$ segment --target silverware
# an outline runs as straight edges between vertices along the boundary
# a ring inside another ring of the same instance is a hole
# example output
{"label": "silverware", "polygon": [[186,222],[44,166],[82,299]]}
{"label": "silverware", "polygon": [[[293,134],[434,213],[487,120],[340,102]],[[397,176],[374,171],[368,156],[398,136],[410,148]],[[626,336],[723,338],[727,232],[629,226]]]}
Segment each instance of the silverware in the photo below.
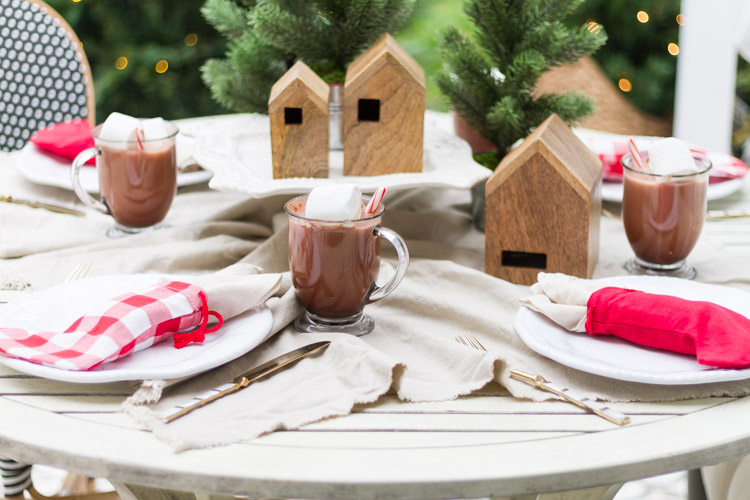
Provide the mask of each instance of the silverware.
{"label": "silverware", "polygon": [[[540,375],[534,375],[518,370],[511,370],[510,374],[512,378],[522,381],[540,389],[553,393],[582,408],[589,410],[599,416],[611,422],[621,426],[630,422],[630,417],[618,411],[608,407],[586,396],[581,395],[569,389],[564,388],[548,381]],[[487,349],[470,333],[456,336],[455,340],[460,343],[479,350],[486,351]]]}
{"label": "silverware", "polygon": [[[0,304],[5,304],[24,294],[31,292],[33,286],[24,280],[20,280],[14,288],[0,288]],[[75,266],[69,275],[65,278],[63,282],[66,283],[84,279],[90,277],[93,272],[93,267],[87,263],[80,263]]]}
{"label": "silverware", "polygon": [[582,408],[587,409],[599,416],[607,420],[620,426],[624,425],[630,422],[630,418],[620,412],[587,397],[548,381],[540,375],[533,375],[517,370],[511,370],[510,374],[512,378],[525,382],[540,389],[553,393]]}
{"label": "silverware", "polygon": [[741,209],[731,209],[729,210],[708,210],[706,218],[708,220],[715,220],[735,218],[741,218],[750,216],[750,211],[745,210]]}
{"label": "silverware", "polygon": [[191,400],[176,406],[156,417],[167,423],[171,422],[195,410],[227,395],[238,391],[248,386],[252,383],[294,363],[303,358],[318,351],[323,351],[330,345],[330,341],[323,341],[304,346],[275,358],[235,378],[233,382],[222,385],[197,396]]}
{"label": "silverware", "polygon": [[0,196],[0,202],[19,204],[35,208],[40,208],[54,212],[59,213],[77,216],[84,216],[85,212],[70,208],[51,204],[15,198],[11,196]]}

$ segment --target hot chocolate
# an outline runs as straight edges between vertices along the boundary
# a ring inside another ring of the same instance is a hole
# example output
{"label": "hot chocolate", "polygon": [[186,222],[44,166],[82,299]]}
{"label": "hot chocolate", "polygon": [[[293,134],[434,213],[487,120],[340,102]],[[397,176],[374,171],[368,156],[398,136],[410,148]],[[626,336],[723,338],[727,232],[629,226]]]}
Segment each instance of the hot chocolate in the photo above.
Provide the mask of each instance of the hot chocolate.
{"label": "hot chocolate", "polygon": [[309,313],[322,318],[341,319],[356,317],[361,314],[367,297],[376,280],[380,264],[380,239],[373,231],[380,223],[382,211],[363,220],[336,222],[305,219],[304,198],[297,198],[287,205],[289,216],[289,260],[293,283],[298,297]]}
{"label": "hot chocolate", "polygon": [[[106,232],[108,236],[115,238],[156,228],[166,216],[176,193],[177,175],[175,143],[178,130],[175,125],[160,118],[141,120],[118,113],[112,113],[103,124],[98,125],[93,131],[95,147],[86,149],[77,155],[73,162],[70,174],[71,183],[76,194],[85,205],[103,214],[112,215],[116,224]],[[88,160],[96,156],[100,198],[94,199],[83,187],[80,180],[81,169]]]}
{"label": "hot chocolate", "polygon": [[101,143],[97,163],[101,197],[109,208],[115,220],[119,225],[134,228],[142,228],[155,225],[164,219],[170,207],[176,192],[177,180],[175,149],[174,143],[165,141],[162,149],[155,148],[143,150],[138,148],[116,149]]}
{"label": "hot chocolate", "polygon": [[701,233],[707,206],[706,194],[708,181],[707,176],[695,175],[682,178],[674,177],[669,181],[645,175],[625,174],[622,212],[625,232],[636,257],[645,262],[661,265],[671,265],[685,260],[695,245]]}

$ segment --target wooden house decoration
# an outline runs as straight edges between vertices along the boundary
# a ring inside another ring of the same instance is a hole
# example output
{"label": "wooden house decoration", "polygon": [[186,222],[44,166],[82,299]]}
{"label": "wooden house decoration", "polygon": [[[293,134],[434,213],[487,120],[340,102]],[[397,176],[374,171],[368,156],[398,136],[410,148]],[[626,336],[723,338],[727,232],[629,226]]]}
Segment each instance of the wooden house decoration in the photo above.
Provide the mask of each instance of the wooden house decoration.
{"label": "wooden house decoration", "polygon": [[506,156],[486,183],[485,272],[514,283],[527,285],[535,283],[538,271],[559,272],[584,278],[591,278],[598,257],[602,174],[601,162],[557,115],[553,114],[546,120],[515,149]]}
{"label": "wooden house decoration", "polygon": [[348,67],[344,90],[344,175],[364,175],[369,176],[405,172],[421,172],[423,163],[423,145],[425,102],[425,72],[414,59],[398,44],[392,36],[386,33]]}
{"label": "wooden house decoration", "polygon": [[273,178],[304,177],[328,177],[329,139],[328,85],[304,63],[300,61],[294,65],[273,85],[269,98],[269,110],[271,135]]}

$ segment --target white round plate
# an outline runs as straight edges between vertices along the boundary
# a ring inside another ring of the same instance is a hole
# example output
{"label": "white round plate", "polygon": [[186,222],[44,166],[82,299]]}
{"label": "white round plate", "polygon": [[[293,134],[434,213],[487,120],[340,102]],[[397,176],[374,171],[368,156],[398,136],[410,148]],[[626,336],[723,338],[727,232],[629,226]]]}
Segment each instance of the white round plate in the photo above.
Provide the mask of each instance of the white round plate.
{"label": "white round plate", "polygon": [[467,189],[490,176],[491,171],[473,160],[470,146],[464,140],[441,130],[429,111],[426,116],[424,134],[423,172],[418,173],[403,173],[373,176],[343,176],[343,151],[332,151],[329,156],[329,178],[273,178],[269,120],[268,116],[247,114],[215,116],[209,119],[209,125],[201,124],[188,132],[196,139],[193,156],[200,166],[215,173],[209,187],[220,191],[244,193],[257,199],[277,194],[299,194],[307,192],[316,187],[339,182],[344,179],[357,184],[363,192],[372,192],[381,185],[391,189],[401,189],[419,187],[431,187]]}
{"label": "white round plate", "polygon": [[[272,328],[273,320],[271,312],[265,305],[228,320],[217,332],[206,335],[205,341],[200,344],[192,344],[177,350],[170,339],[112,362],[103,364],[89,371],[69,371],[0,355],[0,363],[21,372],[40,377],[61,381],[79,383],[100,383],[131,380],[167,380],[198,374],[237,358],[260,344]],[[139,289],[169,279],[187,279],[174,276],[156,275],[101,276],[100,277],[66,283],[17,298],[0,309],[0,327],[23,325],[28,329],[65,328],[87,311],[87,304],[93,303],[97,297],[113,297],[130,290]]]}
{"label": "white round plate", "polygon": [[[33,183],[58,187],[72,191],[72,185],[70,179],[70,173],[71,161],[56,155],[42,151],[32,143],[28,143],[21,151],[16,159],[16,167],[21,176]],[[205,170],[199,170],[194,172],[178,173],[177,182],[179,187],[194,185],[209,181],[212,176],[212,172]],[[88,193],[99,193],[98,177],[95,166],[87,166],[82,167],[80,174],[81,184]]]}
{"label": "white round plate", "polygon": [[[745,178],[737,178],[720,182],[710,183],[707,190],[707,200],[711,201],[726,197],[741,189]],[[604,181],[602,184],[602,200],[621,204],[623,195],[623,182],[618,182]]]}
{"label": "white round plate", "polygon": [[[614,379],[651,384],[675,385],[723,382],[750,378],[750,369],[718,369],[698,364],[695,357],[641,346],[612,336],[592,336],[586,333],[569,332],[540,314],[522,306],[515,318],[514,325],[516,331],[528,347],[540,354],[572,368]],[[641,276],[624,276],[613,278],[602,279],[603,286],[615,286],[677,296],[689,300],[701,300],[714,302],[750,318],[750,294],[736,289],[673,278]]]}

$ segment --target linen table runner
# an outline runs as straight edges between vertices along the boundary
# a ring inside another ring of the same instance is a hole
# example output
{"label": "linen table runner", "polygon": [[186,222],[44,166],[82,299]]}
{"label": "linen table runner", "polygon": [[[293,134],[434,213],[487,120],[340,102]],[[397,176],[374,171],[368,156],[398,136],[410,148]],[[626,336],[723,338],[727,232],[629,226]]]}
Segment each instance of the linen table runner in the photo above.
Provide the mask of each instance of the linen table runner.
{"label": "linen table runner", "polygon": [[[419,214],[401,213],[384,223],[397,231],[413,235],[407,240],[413,258],[405,279],[390,298],[366,307],[377,323],[374,332],[360,338],[333,334],[300,334],[287,324],[301,311],[287,278],[281,288],[287,292],[267,302],[275,314],[277,334],[264,345],[235,362],[169,389],[157,404],[127,410],[177,450],[231,443],[280,429],[291,428],[326,417],[348,414],[356,403],[372,402],[390,390],[406,401],[448,400],[478,389],[495,379],[515,396],[541,401],[551,396],[510,378],[509,371],[515,369],[541,374],[556,383],[608,401],[666,401],[699,397],[750,394],[750,381],[694,386],[662,386],[628,382],[591,375],[559,364],[533,352],[521,340],[511,327],[522,297],[529,296],[529,287],[508,283],[456,262],[423,257],[444,258],[453,255],[455,260],[477,263],[472,237],[453,234],[454,246],[421,238],[434,235],[440,223],[412,225]],[[300,361],[296,366],[163,426],[154,418],[155,414],[229,381],[251,367],[298,346],[318,340],[333,340],[331,347],[322,355]],[[598,269],[608,274],[623,274],[621,265],[629,257],[627,243],[618,221],[602,220],[602,255]],[[286,267],[286,231],[280,229],[246,260],[273,270]],[[457,343],[454,336],[467,332],[474,334],[489,351],[484,353]],[[707,244],[692,259],[701,270],[706,268],[715,249]],[[396,262],[386,260],[380,279],[386,279]],[[714,273],[716,277],[729,280],[731,272]],[[414,202],[413,193],[401,199],[406,204]]]}
{"label": "linen table runner", "polygon": [[[424,189],[390,193],[383,223],[405,237],[413,260],[403,282],[390,298],[366,307],[377,323],[374,332],[362,338],[330,336],[334,343],[323,355],[305,359],[293,367],[155,431],[178,450],[248,440],[261,433],[350,412],[356,402],[373,401],[390,389],[404,400],[422,401],[448,399],[476,390],[490,380],[497,380],[516,396],[542,401],[553,396],[509,378],[510,368],[543,375],[557,384],[610,401],[663,401],[719,395],[734,396],[750,394],[750,383],[745,381],[695,386],[654,386],[603,378],[562,366],[529,350],[511,327],[521,298],[529,295],[529,287],[515,285],[484,274],[484,236],[473,229],[468,212],[469,193],[459,191]],[[95,267],[95,275],[150,272],[202,275],[242,261],[263,268],[266,273],[282,273],[280,287],[266,303],[274,312],[273,338],[234,362],[165,390],[161,402],[134,408],[142,417],[231,380],[235,375],[294,347],[324,338],[300,335],[287,325],[300,311],[288,276],[286,218],[281,208],[289,196],[276,196],[260,200],[246,200],[243,196],[213,192],[188,192],[178,195],[167,219],[170,228],[113,241],[103,235],[111,221],[94,213],[80,219],[14,205],[0,205],[0,222],[4,228],[0,241],[0,254],[20,257],[0,261],[0,276],[19,276],[38,290],[60,282],[83,257]],[[704,234],[691,256],[700,280],[750,289],[750,272],[743,257],[727,255]],[[619,221],[602,218],[600,254],[594,277],[624,275],[622,264],[632,255]],[[454,336],[471,331],[488,350],[485,354],[454,342]],[[140,391],[140,395],[159,400],[162,384],[154,383],[152,392]],[[51,201],[75,204],[73,194],[68,199],[56,191]],[[385,280],[392,264],[386,253],[380,279]],[[44,189],[24,195],[43,199]]]}

